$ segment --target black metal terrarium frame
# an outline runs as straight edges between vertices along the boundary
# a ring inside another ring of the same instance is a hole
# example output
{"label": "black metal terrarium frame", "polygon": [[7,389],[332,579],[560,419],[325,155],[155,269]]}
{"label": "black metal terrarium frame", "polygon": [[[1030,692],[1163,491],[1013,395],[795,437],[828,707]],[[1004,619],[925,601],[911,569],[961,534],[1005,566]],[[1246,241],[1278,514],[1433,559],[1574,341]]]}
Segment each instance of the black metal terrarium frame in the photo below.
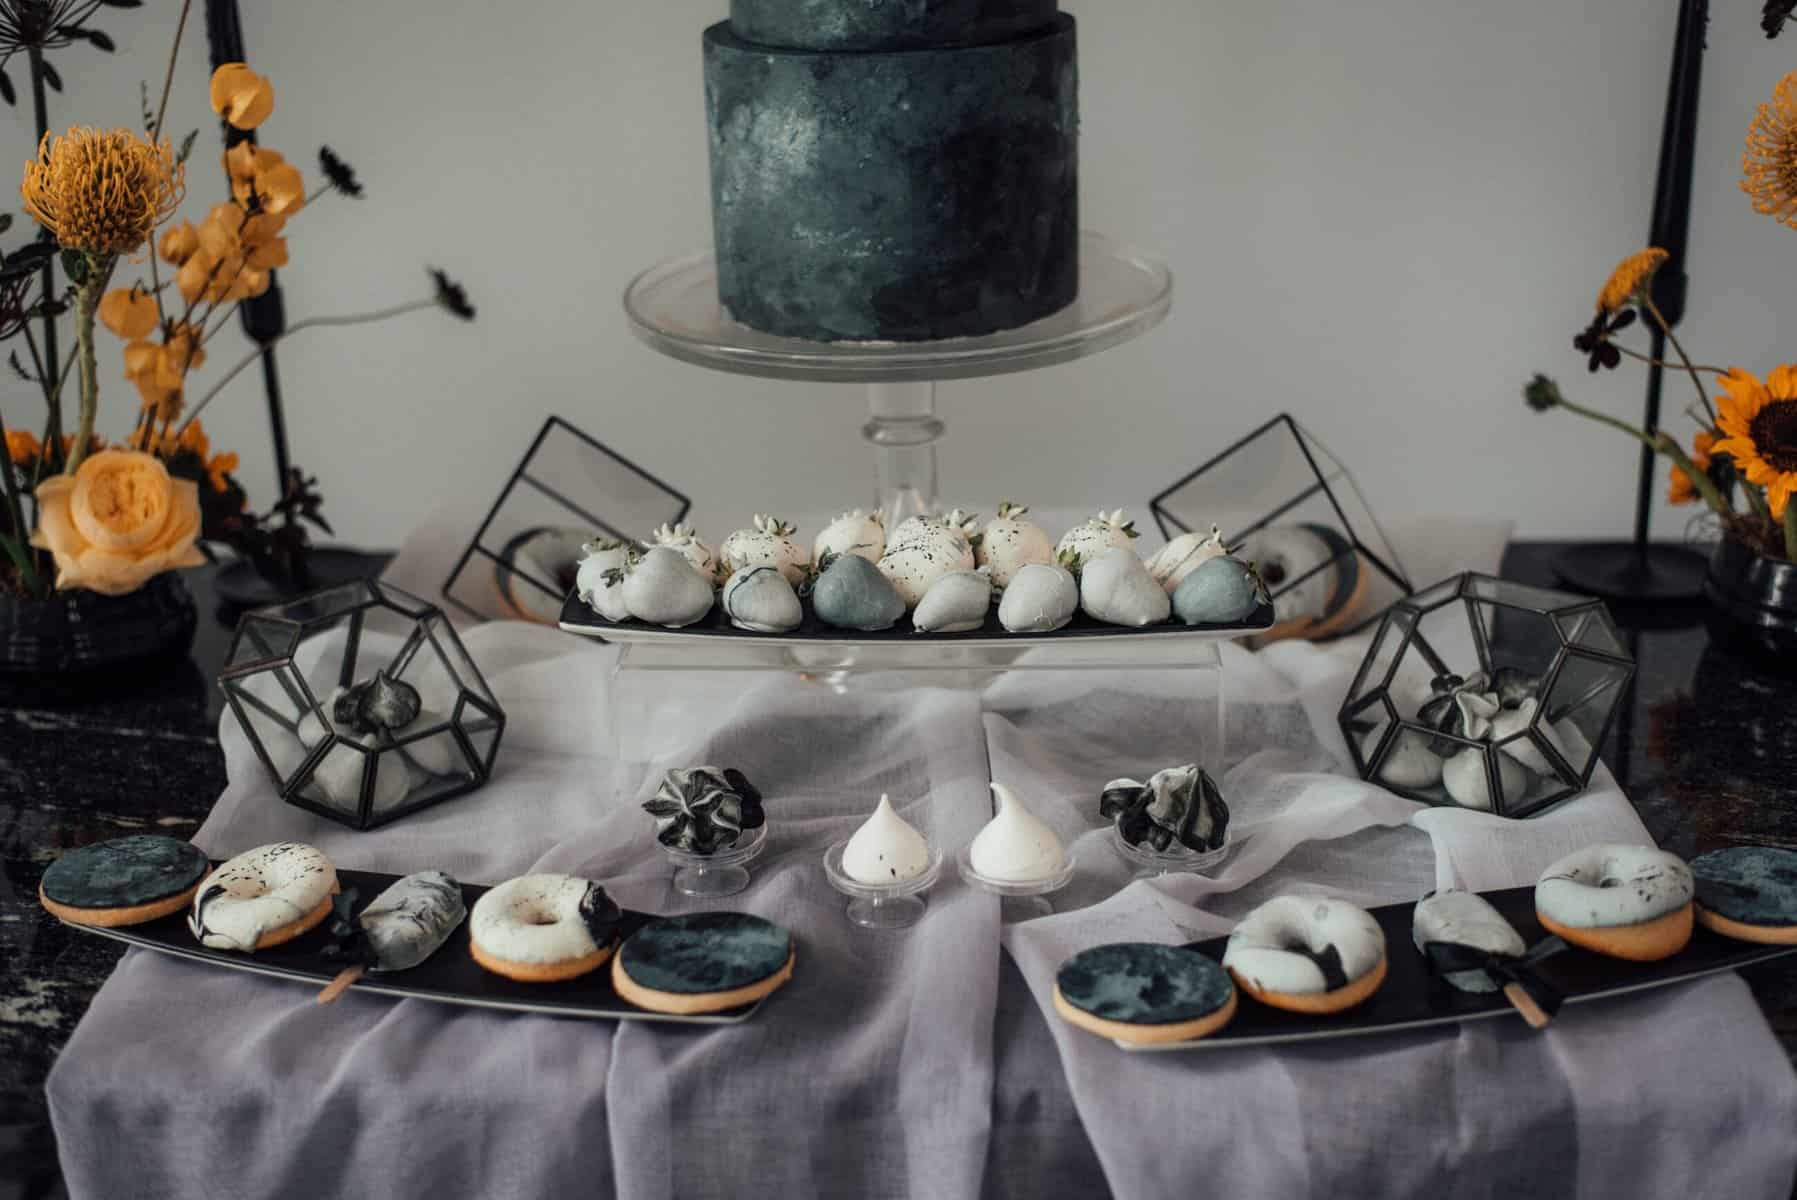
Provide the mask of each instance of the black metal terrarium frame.
{"label": "black metal terrarium frame", "polygon": [[[1242,527],[1222,530],[1231,553],[1237,551],[1253,535],[1271,526],[1306,502],[1321,494],[1340,523],[1340,537],[1330,557],[1305,572],[1268,586],[1273,601],[1356,554],[1394,586],[1401,597],[1415,590],[1389,547],[1389,542],[1350,472],[1329,454],[1338,480],[1334,484],[1317,460],[1317,450],[1330,453],[1288,413],[1279,413],[1156,494],[1148,505],[1162,536],[1170,541],[1179,534],[1203,532],[1192,528],[1168,505],[1170,500],[1235,455],[1281,426],[1303,455],[1312,482]],[[1346,510],[1336,487],[1350,488],[1381,546],[1374,548]]]}
{"label": "black metal terrarium frame", "polygon": [[[1622,707],[1620,699],[1635,671],[1602,601],[1552,592],[1469,571],[1396,602],[1386,611],[1337,718],[1359,775],[1410,799],[1451,808],[1456,803],[1423,789],[1395,784],[1382,776],[1382,766],[1405,733],[1480,751],[1495,815],[1518,818],[1534,815],[1585,790],[1600,759],[1599,751]],[[1454,675],[1452,667],[1421,631],[1426,615],[1456,604],[1464,606],[1480,670],[1494,676],[1499,666],[1492,644],[1498,618],[1504,610],[1533,614],[1558,637],[1551,661],[1535,689],[1537,696],[1552,698],[1568,665],[1583,660],[1605,665],[1610,671],[1577,695],[1549,707],[1545,700],[1525,727],[1496,742],[1458,735],[1400,715],[1390,695],[1391,684],[1413,648],[1437,678]],[[1500,753],[1525,740],[1553,767],[1559,785],[1519,806],[1511,804],[1501,781]],[[1590,744],[1582,767],[1570,762],[1554,739],[1541,733],[1543,723],[1551,728],[1607,690],[1614,692],[1600,727],[1587,738]],[[1364,747],[1365,735],[1380,725],[1373,712],[1384,719],[1385,730],[1369,754]],[[1400,643],[1390,649],[1386,641],[1395,627],[1403,627]],[[1604,642],[1616,647],[1614,654],[1593,643]],[[1479,610],[1496,610],[1489,622]],[[1380,680],[1369,678],[1377,670],[1384,672]]]}
{"label": "black metal terrarium frame", "polygon": [[[344,584],[246,614],[239,622],[219,685],[284,801],[364,831],[479,788],[491,776],[506,720],[487,683],[440,608],[388,584],[369,580]],[[455,705],[441,719],[399,732],[355,737],[339,729],[295,662],[295,652],[309,637],[347,621],[346,638],[337,673],[338,688],[350,688],[356,681],[364,625],[376,613],[391,613],[411,623],[410,631],[383,670],[399,678],[428,644],[459,686]],[[382,758],[449,733],[465,758],[466,772],[438,780],[395,805],[375,811],[376,777]],[[321,803],[304,792],[319,767],[338,745],[347,745],[364,758],[354,811]],[[299,725],[310,717],[325,734],[285,776],[257,731],[257,719],[270,720],[304,744]],[[242,685],[246,680],[272,675],[300,715],[289,717]],[[362,589],[362,600],[335,606],[316,605],[319,600]],[[483,754],[470,735],[491,733]],[[316,617],[289,616],[316,606]]]}

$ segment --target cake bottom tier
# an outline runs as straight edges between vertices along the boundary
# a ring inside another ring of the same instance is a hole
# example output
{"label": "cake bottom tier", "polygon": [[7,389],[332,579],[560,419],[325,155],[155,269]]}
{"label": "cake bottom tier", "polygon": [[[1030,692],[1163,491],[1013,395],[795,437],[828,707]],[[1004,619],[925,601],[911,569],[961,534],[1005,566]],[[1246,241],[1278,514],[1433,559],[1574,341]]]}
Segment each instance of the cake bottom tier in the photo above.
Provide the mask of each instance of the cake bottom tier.
{"label": "cake bottom tier", "polygon": [[705,34],[705,74],[720,301],[735,320],[766,333],[817,341],[913,341],[983,335],[1029,323],[1071,304],[1078,288],[1077,61],[1074,20],[1064,14],[1043,33],[994,44],[947,49],[873,53],[785,50],[743,42],[724,22]]}

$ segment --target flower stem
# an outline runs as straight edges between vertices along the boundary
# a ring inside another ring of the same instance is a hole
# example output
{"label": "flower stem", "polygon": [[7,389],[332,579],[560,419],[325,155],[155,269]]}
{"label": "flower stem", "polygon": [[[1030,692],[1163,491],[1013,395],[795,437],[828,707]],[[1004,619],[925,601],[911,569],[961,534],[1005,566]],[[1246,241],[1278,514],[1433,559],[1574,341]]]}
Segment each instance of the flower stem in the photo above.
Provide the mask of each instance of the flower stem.
{"label": "flower stem", "polygon": [[239,374],[263,356],[268,350],[302,330],[315,327],[352,325],[376,322],[411,312],[439,306],[439,302],[434,296],[382,309],[353,314],[310,318],[295,323],[267,342],[260,345],[231,367],[192,408],[175,434],[177,438],[195,421],[214,397]]}
{"label": "flower stem", "polygon": [[1712,425],[1717,421],[1716,413],[1698,376],[1696,368],[1650,295],[1644,292],[1641,301],[1674,349],[1692,381],[1705,410],[1709,413]]}
{"label": "flower stem", "polygon": [[12,535],[0,539],[19,572],[20,579],[28,594],[36,594],[40,588],[31,553],[27,546],[28,533],[26,529],[22,504],[19,495],[16,470],[7,447],[5,421],[0,415],[0,476],[3,476],[5,497],[11,519]]}
{"label": "flower stem", "polygon": [[1797,562],[1797,498],[1788,498],[1783,516],[1783,530],[1786,558],[1793,562]]}
{"label": "flower stem", "polygon": [[[1624,355],[1653,366],[1678,368],[1679,364],[1656,358],[1612,341],[1611,344]],[[1728,373],[1726,369],[1706,364],[1696,364],[1692,370],[1723,376]]]}
{"label": "flower stem", "polygon": [[76,328],[81,387],[78,428],[64,471],[72,476],[85,458],[93,435],[97,412],[99,386],[94,345],[95,319],[98,304],[117,260],[112,255],[100,260],[90,256],[87,276],[76,290]]}
{"label": "flower stem", "polygon": [[[185,25],[191,6],[191,0],[183,0],[172,44],[164,82],[154,125],[150,131],[150,140],[152,144],[156,143],[159,139],[163,124]],[[153,260],[155,248],[152,244],[151,251]]]}
{"label": "flower stem", "polygon": [[1558,405],[1588,419],[1608,425],[1634,438],[1655,451],[1667,455],[1685,473],[1708,506],[1720,516],[1727,517],[1733,514],[1732,508],[1705,472],[1701,471],[1671,437],[1660,432],[1651,437],[1641,430],[1613,417],[1566,400],[1562,397]]}

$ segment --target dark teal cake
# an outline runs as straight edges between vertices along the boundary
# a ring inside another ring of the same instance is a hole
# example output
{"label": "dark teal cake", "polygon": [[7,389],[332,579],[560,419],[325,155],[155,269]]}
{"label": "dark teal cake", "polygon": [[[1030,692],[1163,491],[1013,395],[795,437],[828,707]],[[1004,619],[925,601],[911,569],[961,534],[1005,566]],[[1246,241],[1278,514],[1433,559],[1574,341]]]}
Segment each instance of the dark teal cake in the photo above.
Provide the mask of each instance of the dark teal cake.
{"label": "dark teal cake", "polygon": [[730,24],[736,35],[748,42],[798,49],[841,50],[884,50],[934,48],[999,41],[1041,29],[1054,20],[1058,0],[851,0],[731,0]]}
{"label": "dark teal cake", "polygon": [[[750,42],[729,21],[706,30],[704,52],[719,300],[734,320],[762,332],[815,341],[916,341],[989,334],[1041,319],[1072,303],[1078,290],[1077,59],[1074,20],[1049,10],[1026,31],[994,41],[900,50],[824,50]],[[809,0],[804,9],[885,11],[857,0]],[[1015,4],[1013,18],[1043,6]]]}

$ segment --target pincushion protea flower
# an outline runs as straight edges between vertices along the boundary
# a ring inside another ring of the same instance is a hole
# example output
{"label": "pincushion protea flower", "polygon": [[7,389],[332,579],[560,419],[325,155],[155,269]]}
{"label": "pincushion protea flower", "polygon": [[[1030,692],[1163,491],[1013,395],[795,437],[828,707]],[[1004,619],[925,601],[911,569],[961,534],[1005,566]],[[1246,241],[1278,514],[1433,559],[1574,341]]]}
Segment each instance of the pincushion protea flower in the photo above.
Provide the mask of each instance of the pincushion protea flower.
{"label": "pincushion protea flower", "polygon": [[146,243],[157,226],[172,215],[183,196],[185,171],[170,143],[153,144],[131,131],[120,129],[108,132],[77,126],[58,138],[45,134],[36,157],[26,164],[20,190],[27,212],[55,236],[60,246],[109,257],[134,253]]}
{"label": "pincushion protea flower", "polygon": [[1771,216],[1782,224],[1797,228],[1797,72],[1785,76],[1775,87],[1772,101],[1759,105],[1748,132],[1742,160],[1743,177],[1738,185],[1751,199],[1756,212]]}

